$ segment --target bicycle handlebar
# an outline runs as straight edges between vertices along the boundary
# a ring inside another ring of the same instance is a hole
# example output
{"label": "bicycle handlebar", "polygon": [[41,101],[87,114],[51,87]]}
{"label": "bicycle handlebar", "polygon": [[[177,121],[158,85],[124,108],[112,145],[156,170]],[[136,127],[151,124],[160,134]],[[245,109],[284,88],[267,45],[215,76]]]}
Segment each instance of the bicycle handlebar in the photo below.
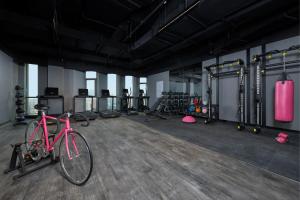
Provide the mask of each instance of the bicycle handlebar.
{"label": "bicycle handlebar", "polygon": [[89,119],[84,115],[81,113],[72,113],[72,111],[69,111],[65,112],[65,113],[61,115],[57,118],[59,123],[62,122],[66,122],[62,119],[67,117],[70,118],[73,116],[73,117],[78,116],[82,117],[86,123],[82,123],[81,126],[84,127],[88,127],[90,123],[89,124]]}

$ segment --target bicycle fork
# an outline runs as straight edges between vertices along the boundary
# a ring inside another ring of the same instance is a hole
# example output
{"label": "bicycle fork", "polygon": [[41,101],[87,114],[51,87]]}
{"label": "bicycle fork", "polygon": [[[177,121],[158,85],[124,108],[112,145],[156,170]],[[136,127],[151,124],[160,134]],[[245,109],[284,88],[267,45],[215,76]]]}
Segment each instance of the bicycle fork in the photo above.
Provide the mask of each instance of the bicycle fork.
{"label": "bicycle fork", "polygon": [[79,152],[76,144],[75,137],[72,133],[69,133],[68,129],[67,131],[66,129],[65,136],[65,143],[68,156],[69,160],[71,160],[74,158],[71,155],[69,145],[68,134],[72,134],[71,135],[72,145],[74,152],[75,150],[76,157],[80,156],[79,155]]}

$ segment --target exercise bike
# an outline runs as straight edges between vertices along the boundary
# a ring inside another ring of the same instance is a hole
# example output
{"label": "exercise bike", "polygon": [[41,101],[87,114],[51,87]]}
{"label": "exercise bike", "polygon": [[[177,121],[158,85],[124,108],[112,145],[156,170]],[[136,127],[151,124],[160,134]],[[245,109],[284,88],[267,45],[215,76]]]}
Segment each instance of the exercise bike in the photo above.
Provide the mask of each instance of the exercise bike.
{"label": "exercise bike", "polygon": [[[38,110],[41,116],[29,123],[26,129],[25,136],[25,142],[13,145],[14,149],[9,167],[4,173],[8,173],[17,170],[21,172],[12,178],[16,179],[49,165],[59,162],[65,178],[70,182],[76,185],[83,185],[88,181],[91,175],[93,167],[93,157],[89,146],[85,138],[78,132],[71,128],[70,121],[71,113],[67,112],[57,118],[45,115],[45,111],[49,109],[49,107],[42,104],[38,104],[33,107]],[[46,159],[50,158],[50,162],[30,170],[27,170],[27,166],[41,161]],[[48,131],[48,121],[52,121],[56,122],[55,129],[51,131]],[[60,139],[59,150],[58,149],[59,155],[55,156],[55,145]],[[61,122],[65,125],[61,128],[60,128]],[[17,160],[19,161],[17,165]]]}

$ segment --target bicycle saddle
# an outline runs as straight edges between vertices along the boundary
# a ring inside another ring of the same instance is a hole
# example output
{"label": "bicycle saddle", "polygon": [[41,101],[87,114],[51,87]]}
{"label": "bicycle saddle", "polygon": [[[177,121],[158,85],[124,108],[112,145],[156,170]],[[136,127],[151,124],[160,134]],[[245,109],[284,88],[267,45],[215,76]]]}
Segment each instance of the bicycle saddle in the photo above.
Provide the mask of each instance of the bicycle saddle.
{"label": "bicycle saddle", "polygon": [[41,110],[39,111],[43,110],[44,111],[49,109],[49,106],[42,104],[37,104],[33,107],[37,110]]}

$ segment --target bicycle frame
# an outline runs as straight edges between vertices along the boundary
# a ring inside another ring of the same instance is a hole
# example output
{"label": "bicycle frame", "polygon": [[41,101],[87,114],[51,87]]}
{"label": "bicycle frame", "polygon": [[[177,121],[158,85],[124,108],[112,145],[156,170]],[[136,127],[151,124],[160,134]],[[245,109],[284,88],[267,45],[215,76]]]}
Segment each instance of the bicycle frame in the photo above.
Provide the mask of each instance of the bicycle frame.
{"label": "bicycle frame", "polygon": [[[74,130],[70,127],[70,122],[69,117],[66,117],[66,119],[59,119],[59,121],[65,124],[65,125],[62,129],[54,139],[52,143],[49,142],[49,134],[47,126],[47,119],[58,120],[56,117],[47,116],[43,111],[41,120],[39,121],[37,126],[34,130],[30,137],[28,142],[31,145],[33,138],[40,128],[42,125],[44,132],[43,131],[43,136],[45,139],[46,151],[49,152],[53,151],[54,150],[54,146],[59,139],[64,135],[65,135],[65,141],[67,153],[70,160],[72,160],[72,158],[70,154],[68,140],[68,133]],[[72,136],[72,141],[73,147],[77,157],[79,154],[78,149],[76,144],[74,136]]]}

